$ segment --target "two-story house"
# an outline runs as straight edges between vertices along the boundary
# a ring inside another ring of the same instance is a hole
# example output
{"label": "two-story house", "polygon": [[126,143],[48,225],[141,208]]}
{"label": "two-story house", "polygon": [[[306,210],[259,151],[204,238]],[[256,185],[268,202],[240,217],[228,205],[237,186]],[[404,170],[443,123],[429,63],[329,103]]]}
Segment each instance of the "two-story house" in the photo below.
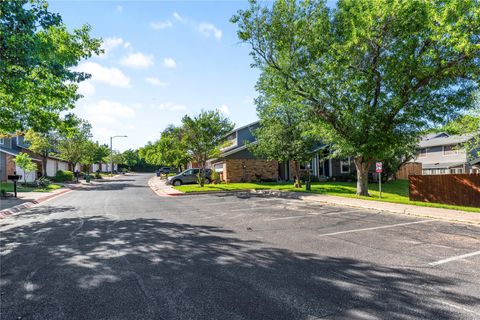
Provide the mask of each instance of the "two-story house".
{"label": "two-story house", "polygon": [[422,164],[422,174],[426,175],[437,174],[449,174],[476,173],[480,172],[480,164],[476,161],[472,161],[471,158],[476,158],[476,154],[480,148],[468,152],[461,145],[472,139],[473,135],[469,134],[463,135],[449,135],[446,133],[435,133],[424,136],[421,140],[418,146],[418,152],[415,161]]}
{"label": "two-story house", "polygon": [[23,144],[23,137],[14,136],[12,137],[4,137],[0,138],[0,181],[7,181],[8,175],[12,175],[15,173],[24,177],[25,177],[27,182],[31,182],[35,180],[39,172],[41,173],[41,159],[32,156],[32,160],[37,163],[37,170],[26,175],[25,174],[22,169],[17,166],[14,160],[17,155],[22,152],[25,152],[25,147]]}
{"label": "two-story house", "polygon": [[[220,157],[209,161],[209,166],[221,175],[221,180],[230,182],[265,181],[288,181],[294,179],[294,161],[289,161],[280,163],[276,161],[269,161],[258,157],[248,148],[249,144],[254,144],[256,140],[252,132],[259,127],[260,123],[256,122],[240,127],[232,131],[225,138],[227,146],[221,149],[222,153]],[[322,143],[318,143],[316,148],[312,152],[312,159],[307,163],[300,165],[300,175],[305,176],[309,169],[311,176],[320,179],[324,178],[351,179],[355,176],[355,166],[352,158],[338,159],[328,157],[329,153],[328,146]]]}

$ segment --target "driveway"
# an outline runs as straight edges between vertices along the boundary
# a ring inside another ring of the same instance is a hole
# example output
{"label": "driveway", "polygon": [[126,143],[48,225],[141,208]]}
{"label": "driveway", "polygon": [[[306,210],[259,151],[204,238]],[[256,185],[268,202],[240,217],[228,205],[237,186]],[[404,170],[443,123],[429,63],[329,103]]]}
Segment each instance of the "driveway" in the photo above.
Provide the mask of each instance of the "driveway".
{"label": "driveway", "polygon": [[20,214],[0,220],[1,260],[1,319],[324,319],[478,319],[480,315],[480,227],[351,208],[307,203],[300,200],[226,195],[206,195],[159,197],[147,185],[150,175],[135,175],[101,183],[90,189],[75,191],[51,200]]}

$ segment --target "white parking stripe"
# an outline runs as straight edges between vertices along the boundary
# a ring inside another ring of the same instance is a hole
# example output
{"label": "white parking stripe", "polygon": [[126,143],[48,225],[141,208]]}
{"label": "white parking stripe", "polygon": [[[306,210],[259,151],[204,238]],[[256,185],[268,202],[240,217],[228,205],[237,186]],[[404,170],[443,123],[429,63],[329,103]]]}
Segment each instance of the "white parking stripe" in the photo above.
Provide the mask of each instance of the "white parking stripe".
{"label": "white parking stripe", "polygon": [[309,217],[313,217],[310,215],[304,215],[300,216],[294,216],[284,217],[276,218],[264,219],[264,221],[268,221],[285,220],[298,218]]}
{"label": "white parking stripe", "polygon": [[247,208],[235,209],[229,211],[231,212],[246,211],[250,211],[266,209],[271,209],[275,207],[273,206],[270,206],[266,207],[253,207]]}
{"label": "white parking stripe", "polygon": [[352,233],[366,231],[381,229],[391,228],[409,225],[424,223],[435,221],[437,220],[433,219],[427,219],[429,220],[424,220],[412,222],[411,222],[389,225],[375,227],[356,229],[343,231],[324,234],[319,235],[318,237],[323,237],[342,234]]}
{"label": "white parking stripe", "polygon": [[451,258],[444,259],[437,261],[429,263],[430,266],[435,266],[458,260],[465,258],[471,257],[473,256],[480,255],[480,251],[475,251],[477,252],[472,252],[470,253],[457,256],[449,257]]}

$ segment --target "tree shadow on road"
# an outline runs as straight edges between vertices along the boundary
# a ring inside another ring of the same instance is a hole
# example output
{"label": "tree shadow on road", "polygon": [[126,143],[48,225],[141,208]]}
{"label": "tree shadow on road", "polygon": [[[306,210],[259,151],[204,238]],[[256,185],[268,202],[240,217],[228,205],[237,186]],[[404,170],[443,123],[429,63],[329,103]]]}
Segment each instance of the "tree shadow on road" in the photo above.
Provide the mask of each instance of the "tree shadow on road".
{"label": "tree shadow on road", "polygon": [[231,230],[211,226],[171,223],[156,219],[111,220],[97,215],[85,218],[57,219],[8,228],[1,232],[2,253],[1,268],[1,307],[2,319],[134,319],[354,319],[375,316],[382,319],[451,319],[457,316],[440,301],[467,307],[479,305],[476,297],[460,294],[456,290],[460,284],[451,279],[408,269],[390,268],[349,258],[327,257],[275,248],[258,241],[246,240]]}

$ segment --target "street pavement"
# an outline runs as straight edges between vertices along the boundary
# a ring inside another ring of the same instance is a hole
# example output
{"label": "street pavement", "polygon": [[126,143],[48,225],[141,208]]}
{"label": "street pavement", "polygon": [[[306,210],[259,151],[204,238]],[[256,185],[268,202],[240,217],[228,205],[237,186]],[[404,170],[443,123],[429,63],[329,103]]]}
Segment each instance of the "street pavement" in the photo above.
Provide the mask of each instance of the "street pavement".
{"label": "street pavement", "polygon": [[480,319],[480,227],[350,207],[343,207],[290,199],[282,199],[242,194],[227,194],[160,197],[147,186],[150,175],[138,174],[100,183],[88,189],[77,190],[0,221],[1,258],[0,263],[0,319],[306,319]]}

